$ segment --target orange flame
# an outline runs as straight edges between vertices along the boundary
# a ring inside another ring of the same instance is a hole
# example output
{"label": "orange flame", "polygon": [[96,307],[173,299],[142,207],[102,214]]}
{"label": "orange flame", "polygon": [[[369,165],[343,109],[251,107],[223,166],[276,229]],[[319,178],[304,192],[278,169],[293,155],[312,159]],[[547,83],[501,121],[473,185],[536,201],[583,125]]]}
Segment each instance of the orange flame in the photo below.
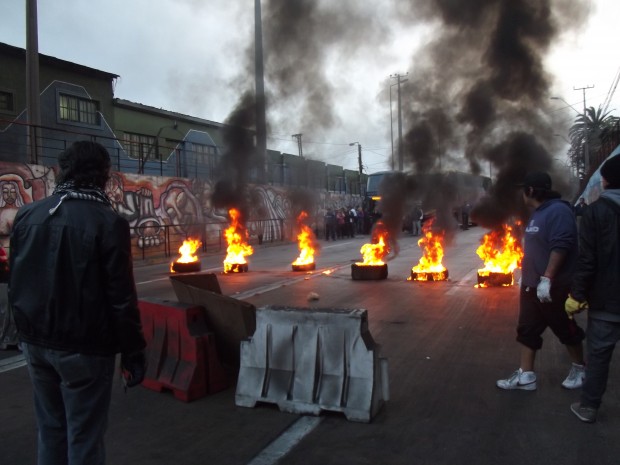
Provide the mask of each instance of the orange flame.
{"label": "orange flame", "polygon": [[[188,238],[188,239],[183,241],[183,243],[178,250],[181,257],[176,260],[177,263],[190,263],[197,262],[198,258],[195,253],[201,245],[201,241],[200,240]],[[170,265],[170,272],[174,273],[173,267],[174,261]]]}
{"label": "orange flame", "polygon": [[356,265],[361,266],[381,266],[385,264],[383,260],[384,258],[390,251],[389,247],[386,243],[388,237],[388,233],[382,221],[378,221],[375,225],[372,235],[372,243],[364,244],[360,250],[364,262],[357,262]]}
{"label": "orange flame", "polygon": [[292,264],[297,266],[302,265],[306,265],[314,263],[314,255],[316,252],[316,238],[311,228],[304,223],[304,221],[309,215],[303,210],[298,217],[297,222],[299,230],[299,234],[297,235],[298,243],[298,247],[300,251],[300,255],[298,257]]}
{"label": "orange flame", "polygon": [[445,230],[435,231],[432,230],[433,220],[426,222],[423,228],[423,237],[418,240],[418,244],[423,250],[423,254],[417,265],[412,268],[412,272],[417,273],[443,273],[447,269],[443,266],[442,261],[444,255],[443,244],[445,234]]}
{"label": "orange flame", "polygon": [[489,276],[490,273],[499,273],[506,274],[511,273],[517,268],[521,266],[521,261],[523,257],[523,251],[520,243],[513,233],[513,227],[505,223],[501,228],[485,234],[481,240],[481,245],[477,248],[476,253],[484,261],[484,267],[478,270],[479,276]]}
{"label": "orange flame", "polygon": [[229,215],[231,219],[231,225],[225,231],[225,236],[228,244],[227,251],[227,255],[223,262],[224,264],[224,273],[238,270],[235,265],[242,265],[247,263],[245,256],[253,255],[253,248],[247,243],[248,233],[246,228],[239,221],[241,214],[236,208],[229,209]]}

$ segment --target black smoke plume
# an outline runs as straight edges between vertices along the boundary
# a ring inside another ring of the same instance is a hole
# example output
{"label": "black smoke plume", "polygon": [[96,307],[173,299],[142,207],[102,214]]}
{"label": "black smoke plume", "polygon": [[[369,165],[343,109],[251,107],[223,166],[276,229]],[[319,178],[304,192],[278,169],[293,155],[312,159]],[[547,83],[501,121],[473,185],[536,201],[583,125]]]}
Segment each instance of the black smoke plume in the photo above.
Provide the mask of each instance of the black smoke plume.
{"label": "black smoke plume", "polygon": [[247,188],[249,172],[252,168],[261,169],[263,161],[257,154],[254,143],[254,134],[249,128],[254,127],[256,113],[254,95],[248,91],[240,100],[239,104],[227,119],[223,128],[223,138],[225,151],[221,159],[221,164],[219,168],[220,178],[215,184],[212,199],[213,207],[229,209],[234,207],[240,211],[241,215],[240,223],[245,223],[248,212],[248,197]]}
{"label": "black smoke plume", "polygon": [[464,2],[449,0],[417,0],[400,7],[404,20],[432,22],[435,26],[434,38],[412,59],[408,81],[403,86],[404,117],[406,128],[404,136],[404,159],[406,168],[418,173],[434,172],[452,168],[480,174],[492,167],[496,183],[488,198],[475,209],[476,217],[488,227],[503,223],[511,215],[520,214],[520,202],[515,185],[528,171],[553,169],[549,148],[553,146],[554,121],[550,111],[549,100],[552,79],[544,67],[544,58],[563,26],[573,27],[579,24],[579,14],[583,18],[585,0],[575,0],[572,18],[566,1],[538,0],[475,0]]}

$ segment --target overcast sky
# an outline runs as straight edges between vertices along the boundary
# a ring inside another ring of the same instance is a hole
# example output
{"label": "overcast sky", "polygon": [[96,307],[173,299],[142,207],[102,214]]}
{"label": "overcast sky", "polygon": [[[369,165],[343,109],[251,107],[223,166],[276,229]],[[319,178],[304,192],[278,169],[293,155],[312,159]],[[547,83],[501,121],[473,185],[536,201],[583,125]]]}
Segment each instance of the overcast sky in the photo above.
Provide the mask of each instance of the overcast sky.
{"label": "overcast sky", "polygon": [[[38,2],[39,49],[41,53],[120,75],[115,90],[115,97],[223,123],[235,107],[242,92],[252,85],[247,52],[254,38],[254,1],[236,0],[54,0]],[[300,69],[309,82],[295,81],[288,89],[279,80],[275,100],[270,102],[268,117],[268,147],[297,154],[297,144],[290,134],[302,133],[304,155],[357,169],[357,149],[348,143],[359,142],[363,147],[365,173],[389,169],[391,151],[389,93],[390,73],[415,73],[416,52],[431,42],[436,32],[436,20],[407,21],[408,14],[416,18],[425,16],[400,7],[409,2],[390,0],[365,1],[338,0],[327,16],[314,15],[316,28],[300,31],[304,42],[312,34],[323,35],[318,48],[287,48],[286,37],[280,36],[279,46],[287,52],[287,67],[280,76]],[[620,55],[615,37],[620,11],[619,0],[579,0],[587,8],[566,24],[566,32],[557,34],[544,55],[543,65],[553,79],[547,94],[562,97],[580,111],[583,106],[583,93],[573,88],[595,86],[586,92],[587,106],[599,106],[605,101],[614,78],[620,69]],[[0,0],[0,42],[25,48],[25,0]],[[564,126],[558,122],[557,132],[564,135],[576,112],[559,101],[546,98],[540,104],[541,109],[564,117]],[[313,114],[311,101],[318,90],[313,81],[322,81],[326,104]],[[608,108],[616,115],[620,114],[620,93],[618,89]],[[278,57],[273,54],[267,64],[268,88],[270,71],[277,67]],[[554,0],[555,4],[566,6],[577,0]],[[396,137],[396,95],[394,91],[394,133]],[[319,29],[327,23],[338,31]],[[296,86],[305,88],[302,94],[295,93]],[[443,67],[437,72],[450,73],[449,67]],[[565,148],[554,147],[560,157]],[[326,105],[334,114],[324,115]],[[340,44],[331,49],[330,41]],[[404,106],[408,95],[403,95]]]}

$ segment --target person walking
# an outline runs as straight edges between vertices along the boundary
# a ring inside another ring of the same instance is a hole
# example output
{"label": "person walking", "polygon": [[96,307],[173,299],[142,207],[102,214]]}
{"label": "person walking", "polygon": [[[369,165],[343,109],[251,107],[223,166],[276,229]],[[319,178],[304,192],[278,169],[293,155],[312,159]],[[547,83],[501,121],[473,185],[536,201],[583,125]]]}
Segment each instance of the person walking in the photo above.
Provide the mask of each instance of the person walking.
{"label": "person walking", "polygon": [[468,230],[469,228],[469,217],[471,209],[471,204],[470,206],[469,202],[465,202],[462,207],[461,210],[461,226],[462,230]]}
{"label": "person walking", "polygon": [[607,384],[610,364],[613,352],[620,338],[620,295],[612,290],[620,289],[620,156],[615,156],[604,163],[600,169],[603,191],[598,199],[584,210],[580,230],[580,252],[569,298],[566,300],[565,309],[571,315],[587,308],[587,363],[585,373],[585,382],[582,389],[580,401],[571,405],[571,410],[580,420],[590,423],[595,422]]}
{"label": "person walking", "polygon": [[328,208],[324,216],[325,230],[325,240],[327,241],[332,240],[336,240],[336,217],[332,209]]}
{"label": "person walking", "polygon": [[548,326],[567,349],[572,363],[568,376],[562,383],[563,388],[574,389],[582,386],[585,371],[582,344],[584,332],[573,319],[569,319],[564,309],[564,303],[568,295],[577,255],[577,229],[570,203],[561,200],[560,195],[552,190],[551,178],[544,171],[527,174],[522,185],[523,191],[522,195],[526,205],[534,210],[525,229],[524,246],[524,254],[522,262],[522,281],[520,291],[520,305],[516,339],[521,345],[519,369],[506,379],[501,379],[496,382],[497,387],[508,390],[535,390],[537,386],[537,379],[534,368],[536,354],[543,344],[542,334]]}
{"label": "person walking", "polygon": [[412,236],[419,236],[421,233],[421,227],[424,214],[420,202],[417,202],[415,208],[413,209],[412,220]]}
{"label": "person walking", "polygon": [[116,354],[121,352],[121,363],[127,387],[135,386],[143,380],[145,372],[145,343],[137,303],[137,296],[133,274],[129,226],[127,221],[114,211],[104,191],[111,167],[109,154],[101,144],[88,141],[77,141],[58,156],[59,172],[55,189],[51,196],[24,206],[17,212],[10,240],[10,261],[9,296],[33,388],[34,407],[38,429],[38,465],[90,464],[100,465],[105,463],[104,436],[107,425]]}

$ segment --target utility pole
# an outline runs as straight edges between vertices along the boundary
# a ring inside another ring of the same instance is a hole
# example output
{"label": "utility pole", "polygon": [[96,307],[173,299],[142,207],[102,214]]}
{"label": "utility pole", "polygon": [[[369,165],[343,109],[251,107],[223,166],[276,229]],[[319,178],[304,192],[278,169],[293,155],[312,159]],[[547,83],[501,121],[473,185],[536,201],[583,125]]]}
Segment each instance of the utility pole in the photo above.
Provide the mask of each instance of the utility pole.
{"label": "utility pole", "polygon": [[362,190],[363,185],[362,178],[363,171],[362,156],[362,147],[360,143],[358,142],[354,142],[349,144],[349,146],[352,146],[357,145],[358,149],[358,157],[359,175],[358,175],[360,195],[363,195],[363,188]]}
{"label": "utility pole", "polygon": [[38,32],[37,7],[37,0],[27,0],[26,5],[26,32],[27,36],[26,41],[27,45],[26,60],[27,102],[28,132],[30,163],[37,164],[39,148],[38,138],[39,126],[41,125],[40,108],[39,69]]}
{"label": "utility pole", "polygon": [[397,83],[393,84],[391,84],[389,89],[390,103],[390,123],[391,145],[391,170],[394,171],[395,166],[393,140],[393,125],[392,104],[392,87],[393,87],[399,84]]}
{"label": "utility pole", "polygon": [[403,156],[402,124],[402,109],[401,88],[401,84],[407,81],[409,79],[401,79],[408,75],[408,73],[404,73],[406,75],[394,74],[389,77],[397,79],[398,101],[398,136],[399,140],[398,145],[398,159],[399,171],[402,172],[404,163]]}
{"label": "utility pole", "polygon": [[308,187],[308,164],[304,162],[303,152],[302,145],[302,133],[292,135],[293,138],[297,139],[299,156],[301,160],[299,164],[302,168],[301,173],[301,177],[302,179],[299,185],[303,185],[304,187]]}
{"label": "utility pole", "polygon": [[258,158],[263,164],[262,170],[260,174],[260,179],[266,182],[268,169],[266,151],[266,100],[264,88],[264,67],[263,54],[262,31],[261,0],[255,0],[255,81],[256,103],[256,147]]}
{"label": "utility pole", "polygon": [[299,134],[294,134],[290,137],[297,139],[298,147],[298,151],[300,158],[303,158],[302,139],[302,133],[297,133]]}
{"label": "utility pole", "polygon": [[579,88],[574,87],[574,90],[582,90],[583,94],[583,121],[585,133],[584,142],[584,164],[585,174],[586,180],[589,175],[590,169],[589,139],[588,119],[586,112],[586,90],[595,87],[593,86],[587,86]]}

